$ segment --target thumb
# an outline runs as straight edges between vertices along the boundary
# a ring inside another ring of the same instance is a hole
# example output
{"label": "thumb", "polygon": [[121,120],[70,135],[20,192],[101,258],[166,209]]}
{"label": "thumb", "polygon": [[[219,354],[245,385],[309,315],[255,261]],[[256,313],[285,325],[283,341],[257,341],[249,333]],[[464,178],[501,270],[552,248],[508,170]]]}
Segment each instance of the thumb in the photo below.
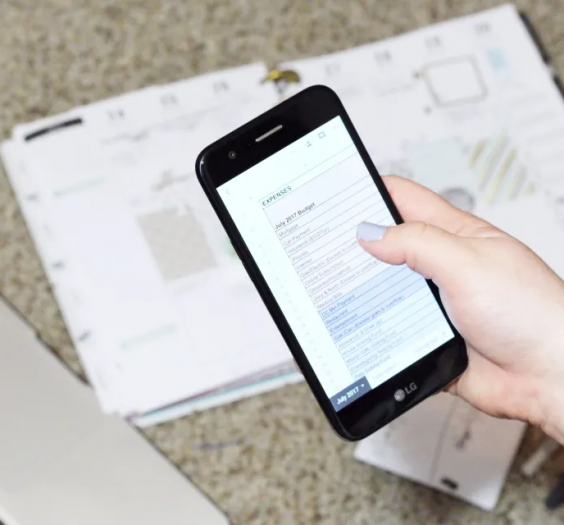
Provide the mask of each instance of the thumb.
{"label": "thumb", "polygon": [[357,228],[357,235],[359,242],[364,249],[382,262],[394,265],[406,264],[411,269],[428,279],[432,279],[439,285],[445,282],[467,263],[468,252],[462,240],[457,236],[439,228],[422,222],[411,222],[387,227],[363,221]]}

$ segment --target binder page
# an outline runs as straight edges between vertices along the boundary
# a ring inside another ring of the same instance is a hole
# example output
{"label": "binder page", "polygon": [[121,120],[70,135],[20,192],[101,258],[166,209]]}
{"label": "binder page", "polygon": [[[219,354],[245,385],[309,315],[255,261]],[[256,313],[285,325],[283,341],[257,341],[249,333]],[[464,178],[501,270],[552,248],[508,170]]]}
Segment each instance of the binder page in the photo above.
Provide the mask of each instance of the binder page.
{"label": "binder page", "polygon": [[[70,112],[80,123],[25,141],[25,137],[38,132],[32,123],[17,130],[22,161],[30,175],[25,183],[16,175],[11,176],[26,217],[38,217],[29,223],[37,243],[50,245],[41,253],[47,273],[53,284],[74,340],[92,376],[110,392],[105,398],[104,408],[128,415],[143,413],[279,366],[284,372],[292,358],[233,251],[194,174],[195,157],[204,146],[277,102],[274,91],[260,86],[259,81],[264,74],[264,66],[257,64],[233,70],[220,72],[110,100]],[[77,304],[81,304],[81,322],[76,322]]]}
{"label": "binder page", "polygon": [[442,194],[457,206],[470,211],[508,201],[513,201],[537,191],[548,191],[558,198],[561,193],[553,185],[564,172],[564,150],[560,147],[564,136],[564,101],[526,26],[512,5],[497,8],[431,26],[387,40],[326,56],[291,62],[284,65],[297,71],[303,80],[297,87],[290,86],[290,92],[318,83],[330,85],[340,95],[377,167],[382,174],[394,173],[411,178]]}
{"label": "binder page", "polygon": [[486,510],[491,510],[495,507],[508,471],[525,429],[524,423],[493,418],[478,411],[460,399],[447,394],[440,394],[428,399],[359,444],[354,453],[357,459],[460,498]]}

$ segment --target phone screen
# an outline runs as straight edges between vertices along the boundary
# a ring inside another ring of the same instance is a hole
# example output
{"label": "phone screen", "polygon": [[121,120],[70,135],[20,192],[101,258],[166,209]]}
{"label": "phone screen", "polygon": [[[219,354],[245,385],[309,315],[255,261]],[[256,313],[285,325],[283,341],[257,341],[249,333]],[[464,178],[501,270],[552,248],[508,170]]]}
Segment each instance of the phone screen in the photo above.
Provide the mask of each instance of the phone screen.
{"label": "phone screen", "polygon": [[341,118],[336,117],[220,186],[218,192],[238,229],[335,410],[339,411],[453,338],[453,333],[425,279],[405,266],[390,266],[375,259],[361,248],[356,237],[356,227],[362,220],[388,226],[395,223]]}

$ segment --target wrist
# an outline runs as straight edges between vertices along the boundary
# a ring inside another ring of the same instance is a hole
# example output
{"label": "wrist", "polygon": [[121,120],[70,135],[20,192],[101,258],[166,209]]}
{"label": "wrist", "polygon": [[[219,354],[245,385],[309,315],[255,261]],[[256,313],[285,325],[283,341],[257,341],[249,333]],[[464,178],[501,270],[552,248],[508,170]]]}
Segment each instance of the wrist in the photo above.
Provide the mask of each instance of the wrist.
{"label": "wrist", "polygon": [[564,376],[558,380],[546,380],[540,381],[534,396],[535,401],[531,409],[531,413],[528,419],[530,423],[541,428],[545,433],[564,446]]}

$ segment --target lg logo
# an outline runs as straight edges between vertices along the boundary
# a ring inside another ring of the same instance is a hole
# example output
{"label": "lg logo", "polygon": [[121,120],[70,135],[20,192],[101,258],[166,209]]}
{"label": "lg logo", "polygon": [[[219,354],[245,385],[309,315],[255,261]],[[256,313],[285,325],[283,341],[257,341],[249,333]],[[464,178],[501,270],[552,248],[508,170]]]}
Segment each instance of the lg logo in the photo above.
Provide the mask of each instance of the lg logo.
{"label": "lg logo", "polygon": [[398,389],[394,394],[394,399],[398,402],[399,402],[403,401],[406,397],[408,395],[417,390],[417,385],[414,383],[412,383],[403,389]]}
{"label": "lg logo", "polygon": [[406,396],[406,394],[403,389],[399,389],[394,393],[394,397],[396,401],[400,402],[404,400]]}

